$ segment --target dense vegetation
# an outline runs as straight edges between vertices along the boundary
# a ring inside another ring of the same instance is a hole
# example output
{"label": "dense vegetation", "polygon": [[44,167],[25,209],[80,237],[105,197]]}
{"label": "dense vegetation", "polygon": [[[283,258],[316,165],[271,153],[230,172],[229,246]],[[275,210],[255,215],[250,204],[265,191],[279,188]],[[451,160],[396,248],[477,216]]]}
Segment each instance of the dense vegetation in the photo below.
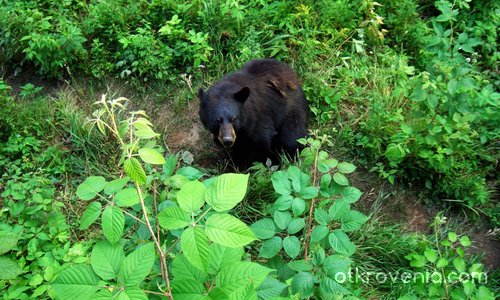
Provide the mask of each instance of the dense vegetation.
{"label": "dense vegetation", "polygon": [[[464,222],[495,228],[499,223],[496,196],[500,123],[497,30],[499,23],[500,2],[483,0],[321,1],[188,1],[164,0],[142,1],[116,0],[88,1],[0,0],[0,173],[0,295],[5,299],[51,298],[68,299],[139,299],[154,298],[195,299],[374,299],[494,299],[499,290],[497,271],[485,269],[478,258],[465,249],[471,245],[470,233],[459,227]],[[93,88],[113,78],[145,98],[151,92],[159,99],[169,98],[177,112],[196,95],[196,87],[207,84],[257,57],[274,57],[292,65],[300,73],[311,109],[311,136],[301,141],[305,147],[297,162],[285,162],[281,167],[257,165],[248,174],[224,173],[199,164],[188,152],[172,153],[140,106],[145,103],[118,97],[113,89],[105,96],[97,95]],[[352,174],[363,176],[358,167],[371,171],[393,185],[416,191],[429,207],[446,212],[437,214],[431,225],[432,234],[408,232],[401,224],[382,221],[378,205],[367,208],[359,199],[366,199]],[[42,79],[70,82],[68,88],[52,95],[44,94],[42,88],[29,83],[18,86],[8,83],[33,70]]]}

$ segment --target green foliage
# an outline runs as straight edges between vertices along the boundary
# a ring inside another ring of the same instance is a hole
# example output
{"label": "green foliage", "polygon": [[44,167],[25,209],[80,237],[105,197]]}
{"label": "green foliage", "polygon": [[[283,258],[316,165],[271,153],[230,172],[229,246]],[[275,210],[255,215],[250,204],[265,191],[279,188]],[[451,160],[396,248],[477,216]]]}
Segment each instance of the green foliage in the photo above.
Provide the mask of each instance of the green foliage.
{"label": "green foliage", "polygon": [[427,240],[423,243],[420,251],[411,253],[406,256],[415,272],[412,282],[412,286],[413,292],[398,299],[414,299],[418,298],[441,299],[475,299],[480,300],[495,299],[495,294],[484,285],[487,283],[487,275],[482,264],[478,263],[471,263],[468,259],[464,249],[471,246],[471,241],[466,235],[458,237],[456,233],[449,231],[445,238],[439,238],[441,226],[446,222],[446,218],[439,215],[434,218],[433,226],[435,235],[434,240]]}
{"label": "green foliage", "polygon": [[[351,187],[345,174],[354,172],[355,166],[346,162],[339,162],[321,148],[330,141],[325,135],[315,138],[298,140],[307,147],[301,152],[302,167],[290,166],[285,170],[277,171],[272,174],[272,184],[278,196],[272,208],[272,217],[259,220],[250,226],[256,236],[263,240],[258,256],[267,260],[267,265],[278,270],[276,283],[273,284],[272,292],[274,296],[285,295],[296,295],[302,299],[312,297],[325,299],[345,295],[353,295],[348,282],[344,279],[350,276],[351,256],[356,252],[356,246],[346,233],[359,230],[369,217],[351,208],[351,204],[356,202],[362,194],[358,189]],[[283,283],[291,281],[289,288]]]}

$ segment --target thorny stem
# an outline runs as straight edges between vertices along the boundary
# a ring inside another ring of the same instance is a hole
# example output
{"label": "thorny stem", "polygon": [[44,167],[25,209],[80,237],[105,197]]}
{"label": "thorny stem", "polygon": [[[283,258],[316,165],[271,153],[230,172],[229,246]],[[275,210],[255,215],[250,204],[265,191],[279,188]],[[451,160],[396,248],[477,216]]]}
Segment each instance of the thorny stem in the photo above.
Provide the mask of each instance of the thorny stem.
{"label": "thorny stem", "polygon": [[[304,260],[309,260],[308,254],[309,246],[310,239],[313,225],[313,213],[315,205],[316,199],[317,198],[313,198],[311,202],[310,211],[309,209],[308,228],[307,233],[305,241]],[[319,151],[319,146],[316,152],[314,165],[313,174],[313,185],[317,187],[317,165],[318,161]]]}

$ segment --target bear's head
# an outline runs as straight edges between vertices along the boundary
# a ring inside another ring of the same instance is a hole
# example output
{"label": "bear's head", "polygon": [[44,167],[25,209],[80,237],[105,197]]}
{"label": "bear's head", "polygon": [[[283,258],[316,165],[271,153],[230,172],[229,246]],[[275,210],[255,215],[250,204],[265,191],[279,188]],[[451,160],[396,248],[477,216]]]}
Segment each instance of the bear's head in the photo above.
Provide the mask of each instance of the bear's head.
{"label": "bear's head", "polygon": [[229,82],[224,82],[212,87],[206,92],[200,87],[199,92],[200,103],[199,116],[204,126],[212,133],[223,146],[229,148],[233,146],[236,140],[238,133],[245,126],[246,118],[244,111],[244,104],[250,94],[250,89],[247,87],[242,87],[236,84]]}

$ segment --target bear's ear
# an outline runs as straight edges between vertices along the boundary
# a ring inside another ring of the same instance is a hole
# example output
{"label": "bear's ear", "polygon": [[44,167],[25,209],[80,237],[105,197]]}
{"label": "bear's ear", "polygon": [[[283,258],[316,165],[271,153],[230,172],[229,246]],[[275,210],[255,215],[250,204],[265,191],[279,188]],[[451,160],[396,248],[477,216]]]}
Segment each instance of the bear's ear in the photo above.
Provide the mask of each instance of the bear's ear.
{"label": "bear's ear", "polygon": [[204,88],[199,88],[198,93],[200,101],[200,102],[205,103],[207,100],[206,94],[204,90],[202,89]]}
{"label": "bear's ear", "polygon": [[241,90],[234,94],[234,99],[239,102],[244,103],[247,99],[248,98],[250,93],[250,89],[247,87],[243,87]]}

